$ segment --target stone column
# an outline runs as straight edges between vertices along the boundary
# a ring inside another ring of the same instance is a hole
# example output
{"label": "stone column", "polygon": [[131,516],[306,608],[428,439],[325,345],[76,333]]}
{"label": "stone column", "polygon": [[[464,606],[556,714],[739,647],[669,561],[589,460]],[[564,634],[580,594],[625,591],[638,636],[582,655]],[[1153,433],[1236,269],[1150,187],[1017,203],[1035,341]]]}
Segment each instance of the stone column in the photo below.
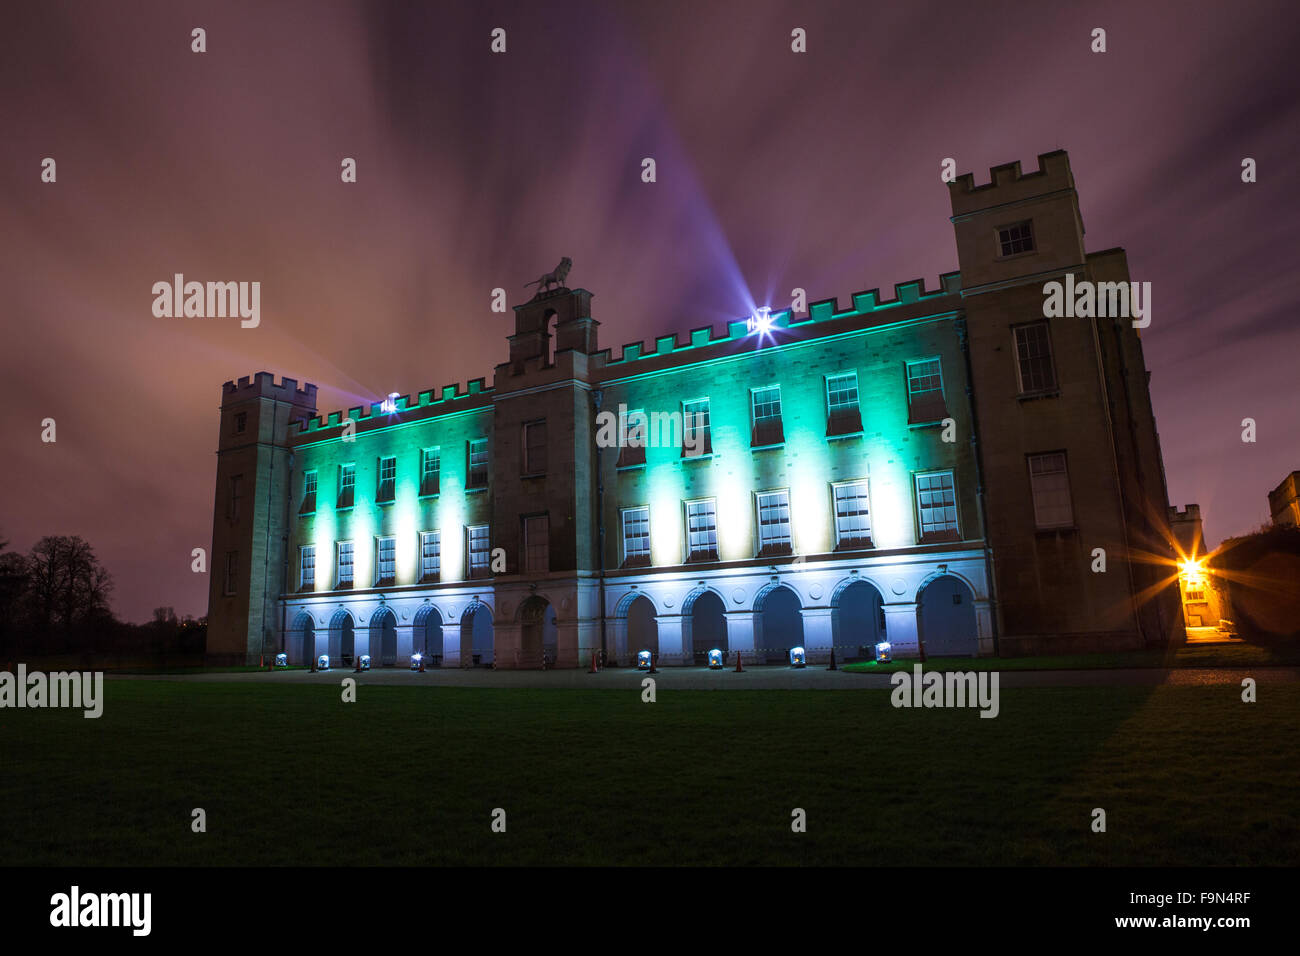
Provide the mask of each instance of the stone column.
{"label": "stone column", "polygon": [[829,663],[833,641],[832,626],[832,609],[828,607],[815,607],[801,609],[806,657],[807,663]]}
{"label": "stone column", "polygon": [[[678,614],[659,614],[656,619],[660,664],[685,666],[691,664],[693,659],[693,652],[683,646],[682,616]],[[633,657],[632,663],[635,663],[634,656],[636,649],[630,649],[630,653]]]}
{"label": "stone column", "polygon": [[742,653],[745,663],[756,663],[754,645],[754,613],[752,609],[737,611],[726,611],[725,616],[727,631],[727,640],[729,652],[729,662],[734,662],[735,653]]}
{"label": "stone column", "polygon": [[441,667],[461,667],[461,651],[462,629],[459,621],[442,624],[442,634],[443,646]]}
{"label": "stone column", "polygon": [[975,600],[974,605],[977,626],[978,644],[978,656],[993,656],[994,648],[991,610],[989,600]]}
{"label": "stone column", "polygon": [[896,658],[905,657],[919,657],[919,647],[917,611],[917,603],[883,604],[886,625],[885,638],[891,645],[891,655]]}

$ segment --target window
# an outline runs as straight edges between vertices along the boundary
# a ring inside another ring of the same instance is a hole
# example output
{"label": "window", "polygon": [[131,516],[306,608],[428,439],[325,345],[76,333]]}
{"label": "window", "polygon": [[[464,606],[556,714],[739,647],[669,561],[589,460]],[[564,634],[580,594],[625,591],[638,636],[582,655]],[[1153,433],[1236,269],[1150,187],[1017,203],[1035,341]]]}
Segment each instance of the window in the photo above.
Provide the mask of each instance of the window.
{"label": "window", "polygon": [[440,576],[440,562],[441,552],[440,543],[441,537],[439,531],[421,533],[421,581],[436,581]]}
{"label": "window", "polygon": [[338,493],[337,508],[341,509],[354,507],[355,464],[344,464],[339,466]]}
{"label": "window", "polygon": [[624,561],[624,567],[648,567],[650,563],[650,546],[648,512],[648,507],[639,507],[622,510]]}
{"label": "window", "polygon": [[378,484],[376,494],[376,502],[393,502],[395,495],[396,457],[384,457],[379,459],[378,476]]}
{"label": "window", "polygon": [[391,536],[376,538],[376,586],[389,586],[395,584],[396,572],[396,538]]}
{"label": "window", "polygon": [[523,440],[524,452],[522,465],[524,475],[540,475],[545,474],[547,466],[546,454],[547,450],[547,434],[545,421],[537,421],[524,424],[523,429]]}
{"label": "window", "polygon": [[486,488],[488,483],[488,442],[485,438],[471,440],[468,444],[467,489],[479,489]]}
{"label": "window", "polygon": [[1021,394],[1048,391],[1057,387],[1047,321],[1041,321],[1015,327],[1014,332],[1020,390]]}
{"label": "window", "polygon": [[235,431],[237,434],[241,434],[245,432],[247,427],[247,412],[240,412],[235,415]]}
{"label": "window", "polygon": [[909,409],[909,424],[916,424],[940,421],[947,416],[946,408],[944,400],[941,364],[938,358],[907,362],[906,368],[907,374]]}
{"label": "window", "polygon": [[1074,526],[1065,453],[1060,452],[1027,456],[1036,527],[1040,529],[1065,528]]}
{"label": "window", "polygon": [[228,596],[236,594],[236,581],[238,570],[238,552],[227,552],[225,556],[224,570],[223,593]]}
{"label": "window", "polygon": [[1199,581],[1188,581],[1186,589],[1186,600],[1189,602],[1205,602],[1204,587],[1203,583]]}
{"label": "window", "polygon": [[644,465],[646,461],[647,418],[644,410],[629,411],[620,425],[620,452],[617,464],[619,468]]}
{"label": "window", "polygon": [[303,481],[303,494],[300,509],[300,514],[313,513],[316,509],[316,499],[318,483],[317,471],[304,472]]}
{"label": "window", "polygon": [[524,516],[523,523],[523,569],[525,573],[541,573],[549,571],[549,515]]}
{"label": "window", "polygon": [[757,494],[757,503],[759,539],[759,556],[782,554],[790,554],[791,548],[790,509],[788,491],[782,491]]}
{"label": "window", "polygon": [[752,446],[756,447],[782,444],[784,440],[783,434],[780,386],[769,386],[751,390],[752,428]]}
{"label": "window", "polygon": [[467,528],[467,542],[468,568],[470,577],[486,577],[490,572],[489,528],[486,524],[481,526],[471,526]]}
{"label": "window", "polygon": [[862,431],[856,372],[846,373],[826,376],[828,411],[828,437],[856,434]]}
{"label": "window", "polygon": [[716,499],[711,498],[687,503],[686,508],[687,513],[688,561],[717,560]]}
{"label": "window", "polygon": [[300,546],[300,590],[313,590],[315,585],[315,545]]}
{"label": "window", "polygon": [[240,515],[242,494],[242,475],[234,475],[229,480],[228,517],[231,521],[237,521]]}
{"label": "window", "polygon": [[706,456],[712,454],[709,399],[702,399],[683,403],[682,457],[686,458]]}
{"label": "window", "polygon": [[998,228],[999,256],[1006,257],[1034,250],[1034,244],[1031,221],[1026,220]]}
{"label": "window", "polygon": [[337,543],[338,588],[350,588],[353,584],[353,571],[354,567],[353,558],[353,544],[350,540]]}
{"label": "window", "polygon": [[951,471],[917,474],[916,484],[917,508],[921,531],[921,543],[936,541],[959,540],[957,521],[954,478]]}
{"label": "window", "polygon": [[863,480],[834,485],[833,489],[835,512],[837,548],[847,550],[867,548],[872,547],[867,480]]}
{"label": "window", "polygon": [[440,486],[440,448],[423,449],[421,456],[421,474],[420,495],[425,496],[439,494]]}

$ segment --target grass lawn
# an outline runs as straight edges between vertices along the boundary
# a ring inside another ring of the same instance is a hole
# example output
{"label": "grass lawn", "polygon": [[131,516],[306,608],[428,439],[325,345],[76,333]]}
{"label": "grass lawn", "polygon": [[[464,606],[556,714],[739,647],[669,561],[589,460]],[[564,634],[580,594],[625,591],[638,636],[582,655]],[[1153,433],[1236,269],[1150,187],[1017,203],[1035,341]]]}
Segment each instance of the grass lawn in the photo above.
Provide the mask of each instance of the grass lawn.
{"label": "grass lawn", "polygon": [[[1292,644],[1272,646],[1237,643],[1213,645],[1188,645],[1162,650],[1029,657],[931,658],[923,666],[928,670],[974,670],[981,671],[1139,668],[1168,668],[1280,666],[1300,666],[1300,645]],[[849,671],[889,673],[899,670],[911,671],[916,659],[901,659],[883,665],[872,661],[843,664],[842,668]]]}
{"label": "grass lawn", "polygon": [[[893,709],[887,691],[661,691],[657,704],[642,703],[636,691],[359,687],[358,703],[341,704],[338,685],[303,685],[109,680],[103,718],[86,721],[77,710],[0,710],[0,865],[550,864],[1295,864],[1300,861],[1300,767],[1293,738],[1300,721],[1300,684],[1264,685],[1259,704],[1241,704],[1236,686],[1004,689],[998,719],[980,719],[976,711]],[[807,833],[791,833],[790,813],[797,806],[808,811]],[[1107,809],[1108,833],[1090,832],[1092,808]],[[494,807],[507,809],[508,833],[489,832]],[[190,832],[193,807],[207,810],[208,833]]]}

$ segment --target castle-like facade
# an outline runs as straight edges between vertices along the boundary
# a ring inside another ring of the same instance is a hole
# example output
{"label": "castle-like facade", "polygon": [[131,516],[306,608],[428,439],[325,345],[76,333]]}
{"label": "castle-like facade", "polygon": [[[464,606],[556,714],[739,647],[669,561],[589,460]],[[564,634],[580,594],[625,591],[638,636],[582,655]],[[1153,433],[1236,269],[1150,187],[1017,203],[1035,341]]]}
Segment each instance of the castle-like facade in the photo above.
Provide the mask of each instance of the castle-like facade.
{"label": "castle-like facade", "polygon": [[861,657],[887,639],[895,656],[1059,653],[1150,646],[1183,637],[1165,479],[1138,329],[1128,318],[1045,318],[1045,282],[1129,282],[1124,251],[1086,252],[1075,184],[1065,152],[1041,155],[1037,172],[999,165],[979,187],[968,173],[949,185],[959,267],[931,290],[920,280],[897,285],[892,299],[859,292],[847,309],[831,300],[761,318],[625,346],[617,359],[598,347],[590,291],[560,287],[515,307],[515,333],[489,387],[482,379],[319,416],[315,387],[263,373],[224,385],[219,437],[208,640],[210,661],[245,663],[285,651],[293,662],[369,654],[374,666],[403,665],[415,650],[441,666],[585,667],[593,654],[625,666],[644,648],[665,664],[699,664],[713,647],[753,662],[785,661],[789,647],[804,646],[810,662]]}

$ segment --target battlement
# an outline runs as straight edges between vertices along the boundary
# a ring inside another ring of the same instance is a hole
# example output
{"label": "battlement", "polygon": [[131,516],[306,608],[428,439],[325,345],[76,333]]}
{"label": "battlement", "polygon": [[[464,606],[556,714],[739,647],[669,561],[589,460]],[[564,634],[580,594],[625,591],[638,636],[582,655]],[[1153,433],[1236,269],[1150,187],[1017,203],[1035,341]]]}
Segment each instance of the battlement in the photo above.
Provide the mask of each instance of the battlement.
{"label": "battlement", "polygon": [[[842,311],[836,298],[819,300],[810,304],[807,316],[797,318],[789,308],[771,314],[771,334],[776,335],[775,346],[800,340],[799,334],[783,339],[781,331],[802,330],[819,323],[871,316],[901,307],[960,293],[961,279],[959,272],[941,274],[939,289],[926,290],[924,279],[917,279],[894,285],[894,299],[880,300],[879,288],[852,294],[853,307]],[[624,344],[619,359],[612,359],[610,349],[599,350],[593,357],[597,367],[616,368],[627,363],[740,341],[755,334],[747,318],[730,321],[722,331],[711,325],[691,329],[687,341],[680,341],[675,333],[656,337],[652,348],[647,349],[644,341]]]}
{"label": "battlement", "polygon": [[[316,432],[341,427],[345,420],[350,419],[358,424],[378,419],[386,419],[404,412],[432,408],[436,406],[464,403],[466,407],[474,407],[474,403],[467,403],[466,399],[479,398],[478,404],[484,404],[483,397],[490,399],[493,388],[486,385],[484,377],[468,381],[462,390],[460,383],[446,385],[439,389],[432,389],[418,392],[413,403],[410,395],[393,397],[393,411],[386,411],[383,406],[386,399],[377,400],[368,406],[356,406],[348,409],[346,417],[342,411],[334,411],[325,416],[318,416],[302,420],[297,434]],[[462,409],[448,407],[445,411],[458,411]]]}
{"label": "battlement", "polygon": [[318,387],[314,384],[306,383],[299,389],[297,379],[283,377],[281,383],[277,385],[274,381],[274,374],[262,370],[253,376],[245,376],[236,381],[223,382],[223,404],[232,401],[239,401],[255,398],[267,398],[291,403],[315,410]]}
{"label": "battlement", "polygon": [[1073,190],[1075,186],[1067,153],[1064,149],[1038,155],[1038,170],[1028,173],[1023,172],[1019,161],[990,167],[990,182],[975,186],[973,173],[964,173],[948,185],[954,218],[996,206],[1063,190]]}
{"label": "battlement", "polygon": [[1186,504],[1183,510],[1178,509],[1176,505],[1167,507],[1168,517],[1171,522],[1176,521],[1201,521],[1201,513],[1199,504]]}

